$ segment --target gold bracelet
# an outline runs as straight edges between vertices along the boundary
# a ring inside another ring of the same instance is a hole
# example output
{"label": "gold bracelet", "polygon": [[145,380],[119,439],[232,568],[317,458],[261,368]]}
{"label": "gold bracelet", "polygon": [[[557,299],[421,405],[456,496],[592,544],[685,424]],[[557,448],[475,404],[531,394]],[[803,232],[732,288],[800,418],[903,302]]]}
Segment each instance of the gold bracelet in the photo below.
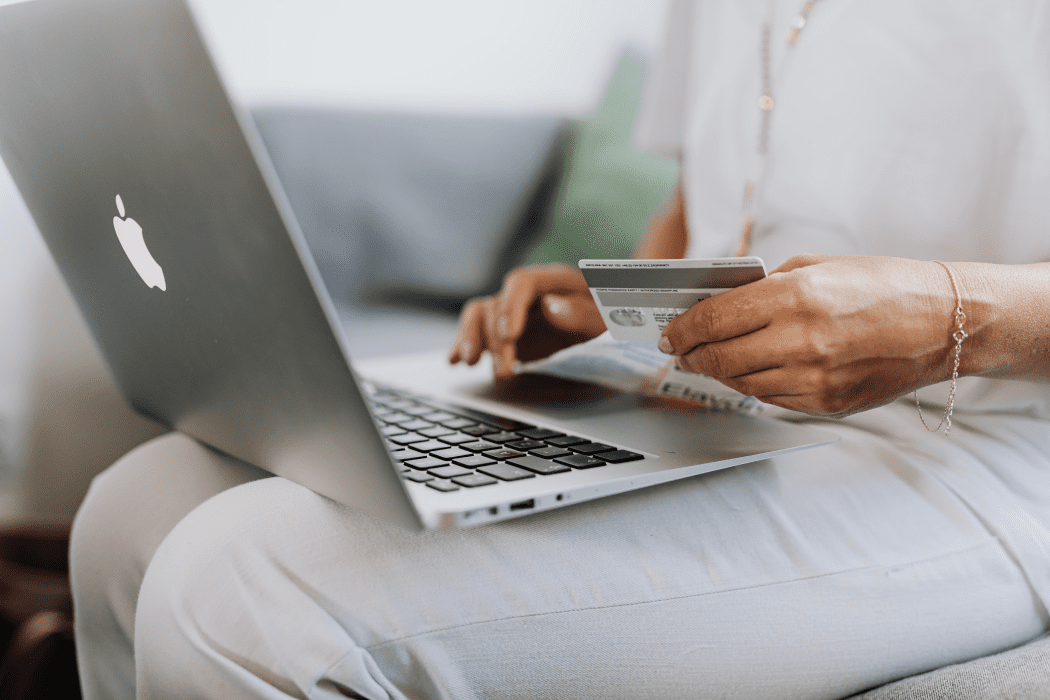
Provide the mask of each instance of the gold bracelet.
{"label": "gold bracelet", "polygon": [[954,404],[962,344],[968,335],[963,328],[966,316],[962,309],[961,295],[952,269],[946,264],[940,261],[932,260],[941,266],[948,272],[956,299],[955,319],[957,323],[957,330],[953,333],[952,337],[955,342],[955,356],[948,399],[941,420],[936,427],[931,429],[924,420],[916,391],[914,392],[916,407],[923,425],[929,432],[935,433],[940,429],[941,425],[946,423],[944,434],[948,436],[951,426],[951,420]]}

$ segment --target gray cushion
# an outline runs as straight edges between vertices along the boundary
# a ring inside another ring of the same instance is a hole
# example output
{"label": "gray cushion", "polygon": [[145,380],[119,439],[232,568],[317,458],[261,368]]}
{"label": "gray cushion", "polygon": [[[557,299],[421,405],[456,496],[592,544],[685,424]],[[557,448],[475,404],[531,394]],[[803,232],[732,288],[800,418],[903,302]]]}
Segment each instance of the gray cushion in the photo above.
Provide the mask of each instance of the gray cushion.
{"label": "gray cushion", "polygon": [[555,196],[563,164],[562,142],[566,133],[566,123],[560,118],[497,118],[369,113],[312,109],[270,108],[252,113],[283,185],[331,294],[346,303],[365,297],[411,296],[458,300],[490,290],[510,266],[520,261],[542,231]]}
{"label": "gray cushion", "polygon": [[1050,635],[1044,635],[1023,646],[966,663],[946,667],[891,683],[859,695],[853,696],[853,700],[1043,700],[1050,697]]}

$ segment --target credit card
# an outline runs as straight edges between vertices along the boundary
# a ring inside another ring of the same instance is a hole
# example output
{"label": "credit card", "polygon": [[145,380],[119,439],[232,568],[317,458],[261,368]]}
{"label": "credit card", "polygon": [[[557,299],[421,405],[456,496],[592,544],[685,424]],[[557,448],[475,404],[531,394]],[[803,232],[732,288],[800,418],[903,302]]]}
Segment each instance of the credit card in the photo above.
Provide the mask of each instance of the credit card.
{"label": "credit card", "polygon": [[714,295],[764,278],[766,273],[763,261],[757,257],[653,260],[580,260],[579,266],[612,337],[617,340],[639,342],[658,342],[662,331],[671,320],[702,300]]}

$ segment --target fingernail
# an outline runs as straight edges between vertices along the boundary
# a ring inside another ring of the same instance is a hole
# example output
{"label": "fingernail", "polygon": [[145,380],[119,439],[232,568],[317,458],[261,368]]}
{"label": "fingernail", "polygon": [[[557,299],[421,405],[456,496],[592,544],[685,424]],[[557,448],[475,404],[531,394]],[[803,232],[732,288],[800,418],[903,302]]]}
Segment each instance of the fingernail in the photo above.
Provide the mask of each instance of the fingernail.
{"label": "fingernail", "polygon": [[673,349],[669,340],[666,336],[661,336],[660,340],[658,344],[658,349],[662,352],[666,354],[672,354]]}
{"label": "fingernail", "polygon": [[549,312],[555,315],[559,315],[565,312],[566,305],[563,300],[557,297],[547,297],[547,307]]}
{"label": "fingernail", "polygon": [[506,316],[502,316],[498,319],[497,326],[497,330],[498,334],[502,337],[507,337],[509,334],[509,321]]}

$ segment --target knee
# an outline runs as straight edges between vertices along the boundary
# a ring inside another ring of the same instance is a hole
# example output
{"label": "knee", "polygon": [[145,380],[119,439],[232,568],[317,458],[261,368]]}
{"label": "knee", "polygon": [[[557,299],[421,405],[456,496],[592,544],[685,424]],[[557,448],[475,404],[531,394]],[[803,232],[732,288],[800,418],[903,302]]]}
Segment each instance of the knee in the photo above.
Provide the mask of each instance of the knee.
{"label": "knee", "polygon": [[164,490],[164,466],[167,460],[158,458],[167,454],[184,437],[169,433],[143,444],[96,476],[74,520],[70,548],[70,569],[78,620],[102,616],[115,617],[130,637],[139,582],[153,551],[163,537],[150,526],[150,509],[142,507],[142,501],[151,499],[151,490]]}
{"label": "knee", "polygon": [[70,568],[78,630],[107,630],[118,626],[130,641],[134,626],[135,608],[141,581],[154,552],[175,524],[205,500],[231,486],[265,476],[266,472],[217,454],[180,433],[169,433],[141,445],[96,477],[74,521],[70,552]]}
{"label": "knee", "polygon": [[135,626],[136,674],[140,697],[271,697],[251,689],[279,687],[292,696],[308,696],[325,669],[357,647],[309,585],[310,565],[297,557],[305,549],[318,549],[306,533],[326,531],[327,500],[283,479],[271,479],[225,491],[192,512],[173,529],[151,561],[140,592]]}

